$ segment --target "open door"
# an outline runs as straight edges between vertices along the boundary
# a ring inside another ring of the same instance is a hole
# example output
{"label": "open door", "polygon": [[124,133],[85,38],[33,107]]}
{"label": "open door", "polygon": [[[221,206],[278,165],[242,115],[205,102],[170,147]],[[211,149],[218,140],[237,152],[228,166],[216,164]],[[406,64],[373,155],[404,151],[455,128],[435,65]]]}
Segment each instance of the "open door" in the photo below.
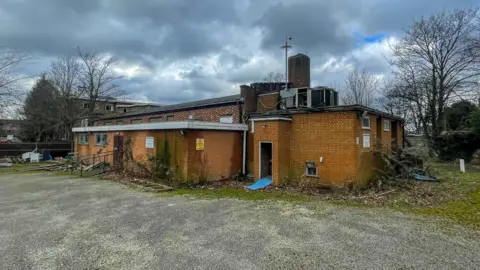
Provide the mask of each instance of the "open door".
{"label": "open door", "polygon": [[264,178],[265,177],[272,176],[272,171],[273,145],[271,142],[260,142],[259,147],[259,173],[260,179]]}

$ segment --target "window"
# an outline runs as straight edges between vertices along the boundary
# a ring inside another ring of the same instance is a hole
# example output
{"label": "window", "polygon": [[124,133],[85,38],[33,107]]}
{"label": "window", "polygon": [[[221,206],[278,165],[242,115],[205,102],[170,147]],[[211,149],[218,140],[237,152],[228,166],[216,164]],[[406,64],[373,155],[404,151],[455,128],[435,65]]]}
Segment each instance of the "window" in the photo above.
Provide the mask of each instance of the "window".
{"label": "window", "polygon": [[95,106],[94,110],[99,110],[99,105],[97,104],[95,104]]}
{"label": "window", "polygon": [[127,111],[126,107],[125,109],[124,107],[123,112],[126,113]]}
{"label": "window", "polygon": [[90,105],[89,103],[83,103],[83,108],[85,109],[89,109]]}
{"label": "window", "polygon": [[113,111],[113,106],[110,104],[105,104],[105,111]]}
{"label": "window", "polygon": [[174,117],[174,115],[168,115],[166,119],[166,121],[173,121]]}
{"label": "window", "polygon": [[362,120],[362,128],[365,129],[370,129],[370,118],[368,117],[363,117]]}
{"label": "window", "polygon": [[384,131],[390,131],[390,121],[388,120],[384,120]]}
{"label": "window", "polygon": [[118,121],[117,120],[116,125],[122,125],[125,123],[122,121]]}
{"label": "window", "polygon": [[233,115],[229,114],[230,115],[224,115],[220,117],[220,122],[223,123],[233,123]]}
{"label": "window", "polygon": [[106,122],[105,121],[104,126],[110,126],[112,124],[110,122]]}
{"label": "window", "polygon": [[78,136],[78,143],[84,145],[88,145],[89,143],[89,135],[86,133],[80,133]]}
{"label": "window", "polygon": [[160,122],[162,121],[162,117],[153,117],[155,118],[150,118],[149,121],[149,123],[153,123]]}
{"label": "window", "polygon": [[105,133],[98,133],[100,134],[95,134],[95,145],[99,145],[103,146],[107,145],[107,134]]}
{"label": "window", "polygon": [[317,167],[315,163],[316,162],[311,161],[307,161],[306,164],[306,176],[312,176],[316,177],[318,176],[317,171]]}
{"label": "window", "polygon": [[142,122],[142,120],[140,119],[135,119],[131,121],[131,124],[141,124]]}

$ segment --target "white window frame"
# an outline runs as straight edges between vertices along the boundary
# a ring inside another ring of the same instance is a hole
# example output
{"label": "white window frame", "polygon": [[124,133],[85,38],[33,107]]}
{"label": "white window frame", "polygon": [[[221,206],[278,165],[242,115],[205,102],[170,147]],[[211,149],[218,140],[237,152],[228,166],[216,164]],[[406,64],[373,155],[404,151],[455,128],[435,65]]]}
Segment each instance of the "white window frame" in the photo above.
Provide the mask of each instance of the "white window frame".
{"label": "white window frame", "polygon": [[[96,133],[95,136],[95,145],[100,146],[104,146],[108,145],[108,134],[106,133]],[[98,139],[99,138],[101,139]]]}
{"label": "white window frame", "polygon": [[[113,111],[113,105],[111,104],[105,104],[105,111]],[[110,106],[110,109],[107,109],[107,106]]]}
{"label": "white window frame", "polygon": [[[132,121],[131,119],[131,124],[142,124],[143,123],[143,119],[133,119]],[[134,123],[134,121],[139,121],[139,123]]]}
{"label": "white window frame", "polygon": [[152,117],[148,119],[148,122],[151,123],[162,122],[164,121],[162,116],[158,116],[160,117]]}
{"label": "white window frame", "polygon": [[[383,130],[386,131],[390,131],[391,122],[388,120],[384,120],[383,123]],[[387,128],[386,126],[387,123]]]}
{"label": "white window frame", "polygon": [[88,145],[89,143],[89,134],[87,133],[80,133],[78,136],[78,144],[84,145]]}
{"label": "white window frame", "polygon": [[[307,161],[305,165],[305,175],[309,177],[318,177],[318,166],[314,163],[316,162],[311,161]],[[313,164],[313,165],[315,169],[315,174],[309,174],[309,166],[307,165],[312,164]]]}
{"label": "white window frame", "polygon": [[89,109],[90,108],[90,104],[86,102],[84,102],[83,105],[83,109]]}
{"label": "white window frame", "polygon": [[[371,122],[370,117],[366,116],[368,117],[362,117],[361,119],[362,129],[366,129],[370,130],[371,126]],[[364,126],[364,119],[368,119],[368,127],[366,126]]]}
{"label": "white window frame", "polygon": [[219,122],[222,123],[233,123],[233,114],[227,114],[220,116]]}

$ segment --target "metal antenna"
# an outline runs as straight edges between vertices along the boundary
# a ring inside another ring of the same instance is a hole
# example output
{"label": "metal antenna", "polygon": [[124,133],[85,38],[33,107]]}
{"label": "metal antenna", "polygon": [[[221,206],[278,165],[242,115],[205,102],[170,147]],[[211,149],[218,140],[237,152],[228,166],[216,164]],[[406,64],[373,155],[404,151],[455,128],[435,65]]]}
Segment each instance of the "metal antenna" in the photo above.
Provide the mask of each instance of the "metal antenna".
{"label": "metal antenna", "polygon": [[285,50],[285,90],[289,89],[288,88],[288,49],[293,47],[287,43],[287,42],[293,38],[291,37],[286,36],[285,43],[281,48]]}

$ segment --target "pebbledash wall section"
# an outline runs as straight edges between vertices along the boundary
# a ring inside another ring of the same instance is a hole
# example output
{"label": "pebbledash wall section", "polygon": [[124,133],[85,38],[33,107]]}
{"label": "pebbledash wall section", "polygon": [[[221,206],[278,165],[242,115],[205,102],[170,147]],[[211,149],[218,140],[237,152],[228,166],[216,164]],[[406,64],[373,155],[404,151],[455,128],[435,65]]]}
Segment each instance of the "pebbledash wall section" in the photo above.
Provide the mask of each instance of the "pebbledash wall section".
{"label": "pebbledash wall section", "polygon": [[[196,121],[177,122],[107,126],[82,127],[73,129],[76,134],[88,134],[88,144],[80,144],[78,140],[79,136],[75,136],[75,150],[79,156],[89,156],[87,162],[91,161],[94,153],[99,161],[101,153],[114,152],[114,136],[122,136],[124,143],[124,155],[128,156],[127,152],[131,151],[132,162],[123,166],[137,166],[144,163],[145,168],[149,169],[149,156],[163,156],[167,151],[170,161],[170,166],[176,175],[177,180],[181,182],[187,181],[214,180],[230,177],[242,170],[242,154],[243,132],[247,129],[247,125],[202,122]],[[107,145],[95,145],[95,134],[107,134]],[[146,148],[147,137],[154,137],[154,148]],[[107,155],[106,161],[114,164],[113,154]],[[203,140],[203,149],[198,149],[197,139]]]}
{"label": "pebbledash wall section", "polygon": [[[270,117],[252,118],[254,126],[250,128],[249,148],[253,153],[253,162],[249,164],[249,168],[253,168],[255,180],[260,178],[260,171],[259,154],[261,142],[272,142],[272,178],[275,185],[287,184],[292,182],[334,187],[360,187],[365,185],[372,179],[377,160],[374,151],[375,147],[382,147],[384,151],[391,151],[391,131],[384,131],[382,126],[381,142],[377,140],[377,119],[383,126],[383,119],[398,125],[396,145],[401,146],[403,140],[400,122],[376,115],[369,115],[370,121],[370,129],[363,129],[358,112],[352,111],[343,112],[329,112],[298,114],[293,114],[289,117]],[[306,161],[316,162],[318,177],[306,176]],[[370,147],[363,147],[363,134],[370,134]]]}
{"label": "pebbledash wall section", "polygon": [[107,124],[111,125],[124,124],[130,124],[134,120],[140,120],[141,123],[173,121],[194,120],[210,122],[220,122],[220,117],[231,115],[233,119],[233,123],[240,123],[241,106],[236,104],[231,105],[221,105],[199,108],[177,110],[155,113],[151,113],[143,115],[121,116],[103,119],[95,122],[95,126],[101,126]]}

